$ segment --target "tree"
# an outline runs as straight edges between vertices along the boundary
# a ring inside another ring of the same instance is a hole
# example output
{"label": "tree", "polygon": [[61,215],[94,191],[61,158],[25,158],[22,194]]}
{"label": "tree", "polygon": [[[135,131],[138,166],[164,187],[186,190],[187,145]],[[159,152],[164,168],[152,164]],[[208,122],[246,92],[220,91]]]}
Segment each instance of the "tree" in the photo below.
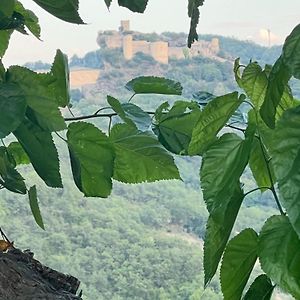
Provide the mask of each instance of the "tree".
{"label": "tree", "polygon": [[[0,149],[0,187],[19,194],[28,194],[31,208],[37,224],[45,228],[38,205],[36,186],[27,188],[25,181],[16,168],[18,164],[31,164],[48,187],[62,188],[58,155],[51,135],[56,135],[66,142],[75,183],[84,196],[99,197],[108,197],[112,188],[112,179],[127,183],[173,179],[181,179],[172,155],[202,156],[202,163],[200,173],[201,186],[209,215],[206,231],[204,253],[205,285],[209,283],[215,274],[221,260],[221,282],[224,299],[241,299],[252,270],[258,258],[265,274],[258,276],[244,295],[244,299],[270,299],[275,284],[300,300],[300,215],[299,194],[300,108],[299,103],[293,96],[288,83],[292,77],[300,80],[300,24],[286,38],[281,55],[273,66],[268,65],[263,68],[256,62],[250,62],[247,66],[241,65],[237,59],[234,68],[235,78],[242,92],[234,92],[217,97],[207,93],[198,93],[196,101],[177,101],[170,107],[168,102],[163,103],[153,112],[146,112],[130,101],[137,94],[181,95],[182,88],[179,82],[157,77],[138,77],[127,83],[126,87],[133,95],[124,103],[110,96],[106,97],[109,107],[100,107],[93,115],[66,118],[62,116],[60,108],[69,106],[69,79],[67,57],[58,50],[50,71],[45,74],[39,74],[20,66],[14,66],[6,69],[0,64],[0,136],[3,145]],[[259,234],[249,227],[228,241],[241,205],[246,196],[257,190],[263,191],[270,190],[278,209],[278,215],[270,216]],[[0,3],[0,56],[4,55],[13,29],[25,33],[27,29],[38,38],[40,33],[37,17],[30,11],[25,9],[19,1],[5,0]],[[65,21],[79,24],[83,22],[78,14],[78,0],[68,0],[59,2],[52,0],[33,0],[53,15]],[[188,42],[189,47],[197,37],[196,28],[199,18],[199,8],[205,1],[197,0],[188,0],[188,13],[191,18],[191,27]],[[252,191],[244,191],[241,176],[248,165],[258,186]],[[130,1],[118,0],[119,4],[137,12],[144,12],[148,0]],[[110,118],[107,132],[102,131],[91,123],[83,121],[95,118]],[[242,104],[249,105],[247,122],[236,120],[236,113]],[[111,120],[117,116],[120,121],[112,126]],[[6,141],[14,137],[15,141],[6,146]],[[106,0],[107,7],[111,5],[111,0]],[[110,113],[102,113],[109,108]]]}

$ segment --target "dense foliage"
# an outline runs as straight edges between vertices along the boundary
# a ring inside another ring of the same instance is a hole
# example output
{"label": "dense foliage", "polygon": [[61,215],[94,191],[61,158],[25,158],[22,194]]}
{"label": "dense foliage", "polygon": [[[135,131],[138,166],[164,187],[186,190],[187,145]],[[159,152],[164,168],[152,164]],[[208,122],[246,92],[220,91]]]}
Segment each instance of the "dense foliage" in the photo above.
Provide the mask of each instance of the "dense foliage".
{"label": "dense foliage", "polygon": [[[300,249],[299,164],[299,102],[293,97],[289,82],[292,77],[300,80],[300,25],[298,25],[287,38],[280,56],[273,66],[268,65],[261,67],[256,61],[243,66],[237,59],[234,67],[235,79],[241,90],[217,96],[203,92],[193,101],[164,102],[153,112],[147,112],[130,101],[137,95],[157,94],[174,96],[183,94],[181,83],[168,79],[150,76],[140,77],[129,81],[125,87],[133,94],[127,102],[122,102],[111,96],[107,96],[108,107],[101,107],[91,115],[63,117],[60,110],[69,106],[69,87],[67,57],[58,50],[50,71],[44,74],[39,74],[24,67],[14,66],[7,69],[0,65],[0,136],[3,145],[0,149],[0,187],[17,194],[28,194],[30,207],[38,226],[45,228],[38,204],[35,184],[29,189],[17,165],[30,164],[38,175],[48,187],[63,188],[63,181],[57,149],[52,134],[57,135],[65,144],[64,153],[69,152],[70,164],[75,185],[87,197],[108,197],[117,181],[130,184],[182,178],[172,154],[186,156],[201,156],[200,179],[204,202],[209,213],[204,240],[204,282],[206,286],[210,283],[221,264],[220,277],[222,292],[225,300],[241,299],[257,259],[266,274],[256,277],[243,299],[270,299],[275,284],[300,300]],[[259,233],[250,228],[243,230],[229,241],[233,228],[243,202],[247,196],[258,190],[271,192],[278,211],[267,220]],[[40,30],[36,16],[24,8],[19,1],[7,0],[0,3],[1,57],[5,51],[12,31],[17,30],[24,33],[28,30],[39,38]],[[78,0],[66,0],[59,3],[52,0],[34,0],[44,9],[65,21],[76,23],[83,23],[78,13]],[[197,38],[195,30],[199,19],[199,8],[204,2],[200,0],[189,0],[188,13],[191,18],[191,28],[188,41],[189,45]],[[148,1],[119,1],[119,4],[137,12],[144,12]],[[258,186],[248,191],[243,183],[243,175],[248,165]],[[248,117],[246,121],[233,119],[236,110],[245,102],[248,106]],[[109,118],[107,130],[83,120]],[[114,269],[117,263],[112,257],[110,281],[122,280],[122,274],[115,274]],[[168,252],[161,251],[150,255],[168,256]],[[143,244],[148,241],[141,241],[133,234],[132,239]],[[135,296],[144,297],[143,291],[136,291]],[[153,297],[163,297],[154,289]],[[148,271],[141,268],[143,279]],[[191,281],[183,277],[175,281]],[[158,238],[156,243],[165,243]],[[115,241],[121,242],[117,235]],[[109,7],[111,1],[105,1]],[[263,296],[261,290],[267,290]],[[103,109],[110,109],[104,114]],[[187,273],[190,267],[187,263]],[[158,275],[154,275],[154,282]]]}

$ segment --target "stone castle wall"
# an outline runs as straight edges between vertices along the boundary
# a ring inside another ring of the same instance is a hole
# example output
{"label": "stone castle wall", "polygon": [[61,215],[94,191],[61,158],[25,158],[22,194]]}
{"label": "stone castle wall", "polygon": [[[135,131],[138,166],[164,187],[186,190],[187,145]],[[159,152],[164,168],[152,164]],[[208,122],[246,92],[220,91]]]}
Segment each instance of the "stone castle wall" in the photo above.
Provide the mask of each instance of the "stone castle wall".
{"label": "stone castle wall", "polygon": [[127,60],[131,60],[136,53],[140,52],[152,56],[157,61],[164,64],[168,64],[169,58],[182,59],[189,57],[200,56],[198,55],[209,57],[216,57],[216,56],[220,50],[219,41],[216,37],[209,41],[199,41],[194,43],[191,49],[184,47],[169,47],[168,43],[163,41],[153,42],[142,40],[135,41],[132,34],[130,34],[130,22],[127,20],[123,20],[119,31],[109,31],[108,34],[106,32],[100,33],[97,40],[100,46],[100,41],[104,40],[106,47],[110,49],[118,48],[122,48],[124,57]]}

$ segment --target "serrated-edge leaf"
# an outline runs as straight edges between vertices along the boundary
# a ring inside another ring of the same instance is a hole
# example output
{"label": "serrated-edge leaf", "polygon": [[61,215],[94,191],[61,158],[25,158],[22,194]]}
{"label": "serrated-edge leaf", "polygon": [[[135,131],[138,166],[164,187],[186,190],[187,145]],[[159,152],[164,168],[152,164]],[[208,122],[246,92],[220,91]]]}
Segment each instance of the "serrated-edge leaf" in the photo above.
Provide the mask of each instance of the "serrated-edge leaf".
{"label": "serrated-edge leaf", "polygon": [[300,242],[299,238],[291,225],[287,216],[273,216],[267,220],[262,229],[259,236],[259,241],[258,250],[260,263],[263,270],[280,288],[288,292],[297,299],[300,299]]}
{"label": "serrated-edge leaf", "polygon": [[238,93],[234,92],[223,96],[218,97],[212,100],[206,105],[201,114],[198,122],[193,130],[192,138],[189,147],[189,155],[202,155],[207,148],[215,141],[218,133],[226,124],[229,119],[242,102],[243,99],[238,97]]}
{"label": "serrated-edge leaf", "polygon": [[248,228],[239,233],[239,234],[229,241],[224,253],[222,263],[220,274],[220,278],[222,291],[224,298],[224,300],[240,300],[244,289],[246,285],[251,273],[257,259],[257,255],[258,237],[257,233],[252,229]]}
{"label": "serrated-edge leaf", "polygon": [[28,194],[30,206],[32,213],[37,224],[41,229],[45,230],[44,223],[41,214],[38,202],[36,186],[32,186],[28,191]]}
{"label": "serrated-edge leaf", "polygon": [[115,148],[116,156],[114,168],[114,179],[126,183],[133,183],[152,182],[160,180],[180,179],[180,175],[173,158],[160,144],[155,136],[149,132],[142,132],[126,124],[117,124],[111,129],[110,139]]}
{"label": "serrated-edge leaf", "polygon": [[254,281],[243,298],[243,300],[270,300],[275,287],[272,283],[269,277],[265,274],[260,274]]}
{"label": "serrated-edge leaf", "polygon": [[110,195],[112,187],[112,182],[114,155],[114,150],[105,134],[92,124],[84,122],[77,122],[69,125],[67,135],[73,177],[76,185],[81,192],[83,192],[86,197],[101,197],[105,198]]}
{"label": "serrated-edge leaf", "polygon": [[63,187],[59,168],[59,160],[57,150],[54,143],[52,138],[51,133],[44,131],[39,127],[33,123],[29,120],[25,120],[14,132],[14,134],[23,148],[27,154],[34,168],[37,173],[49,187],[54,187],[59,188]]}

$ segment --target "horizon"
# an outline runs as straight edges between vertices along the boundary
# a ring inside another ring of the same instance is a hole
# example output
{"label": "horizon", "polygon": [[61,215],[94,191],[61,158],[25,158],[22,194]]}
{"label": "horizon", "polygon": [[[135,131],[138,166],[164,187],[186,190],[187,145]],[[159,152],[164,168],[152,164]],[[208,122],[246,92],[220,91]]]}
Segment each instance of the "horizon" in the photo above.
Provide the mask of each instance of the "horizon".
{"label": "horizon", "polygon": [[[172,32],[187,32],[189,28],[189,23],[185,1],[181,1],[171,10],[167,1],[157,0],[150,0],[145,14],[132,13],[126,9],[118,7],[114,1],[109,13],[106,7],[104,1],[92,0],[80,3],[80,14],[87,25],[76,25],[66,23],[51,16],[40,8],[31,0],[23,0],[24,6],[34,11],[39,18],[42,30],[42,42],[31,36],[24,36],[18,33],[13,34],[9,48],[3,60],[5,65],[20,64],[41,60],[45,62],[52,62],[56,49],[59,48],[70,57],[75,54],[79,56],[99,48],[96,43],[97,32],[103,30],[113,30],[118,28],[121,19],[130,19],[132,29],[145,33],[159,33],[167,31]],[[267,29],[271,29],[271,46],[282,44],[285,38],[297,24],[297,16],[294,12],[300,7],[300,3],[296,0],[289,0],[294,5],[287,5],[279,2],[276,11],[272,11],[272,17],[269,13],[269,7],[273,1],[266,0],[262,3],[258,0],[253,0],[252,5],[244,13],[245,0],[228,0],[225,5],[216,0],[209,0],[201,9],[200,23],[198,27],[198,32],[200,36],[204,34],[219,35],[236,39],[242,41],[251,41],[263,46],[268,46],[268,33]]]}

